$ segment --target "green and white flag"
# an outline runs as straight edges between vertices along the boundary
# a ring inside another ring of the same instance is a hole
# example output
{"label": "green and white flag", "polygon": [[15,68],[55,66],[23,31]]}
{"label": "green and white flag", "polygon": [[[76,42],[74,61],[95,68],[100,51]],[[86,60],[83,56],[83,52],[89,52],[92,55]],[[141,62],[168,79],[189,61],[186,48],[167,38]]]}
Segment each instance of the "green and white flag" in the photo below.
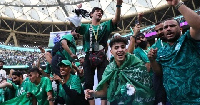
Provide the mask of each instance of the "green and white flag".
{"label": "green and white flag", "polygon": [[19,96],[9,100],[5,102],[1,103],[1,105],[31,105],[31,102],[29,98],[28,98],[26,93],[23,94]]}
{"label": "green and white flag", "polygon": [[155,97],[154,92],[152,88],[152,79],[151,75],[147,72],[147,70],[142,61],[132,54],[127,53],[126,55],[126,59],[123,64],[119,67],[116,64],[115,60],[111,61],[110,63],[106,68],[102,77],[102,79],[98,85],[96,90],[100,90],[102,89],[104,84],[107,83],[108,83],[107,93],[107,97],[108,101],[112,102],[115,101],[120,101],[124,103],[123,105],[153,105],[154,103]]}

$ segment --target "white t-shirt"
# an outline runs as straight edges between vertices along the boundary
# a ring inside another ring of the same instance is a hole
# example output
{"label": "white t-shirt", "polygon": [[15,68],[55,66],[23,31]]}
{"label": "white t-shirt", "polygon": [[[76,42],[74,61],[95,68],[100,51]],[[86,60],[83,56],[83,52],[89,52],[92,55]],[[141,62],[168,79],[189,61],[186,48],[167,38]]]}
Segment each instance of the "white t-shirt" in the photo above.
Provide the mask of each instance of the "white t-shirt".
{"label": "white t-shirt", "polygon": [[0,71],[0,76],[7,78],[6,77],[6,71],[2,69]]}

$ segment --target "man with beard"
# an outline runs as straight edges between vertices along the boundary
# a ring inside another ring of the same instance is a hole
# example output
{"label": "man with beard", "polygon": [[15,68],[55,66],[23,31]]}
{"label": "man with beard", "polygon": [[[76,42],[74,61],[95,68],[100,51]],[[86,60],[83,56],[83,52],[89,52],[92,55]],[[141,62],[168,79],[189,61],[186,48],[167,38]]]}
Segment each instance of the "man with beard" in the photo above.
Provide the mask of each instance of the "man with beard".
{"label": "man with beard", "polygon": [[[58,48],[59,50],[55,53],[57,54],[53,55],[51,63],[51,66],[54,74],[55,73],[57,75],[59,75],[61,77],[59,68],[58,63],[63,60],[67,60],[72,61],[72,60],[77,58],[76,54],[75,56],[76,52],[76,45],[75,40],[77,40],[78,39],[80,34],[75,32],[75,29],[72,29],[71,32],[71,34],[64,35],[60,41],[59,44],[60,42],[60,46],[57,46],[60,48]],[[53,52],[53,49],[52,50]]]}
{"label": "man with beard", "polygon": [[191,27],[185,34],[181,35],[180,26],[180,25],[177,21],[173,19],[169,19],[164,22],[164,35],[166,36],[168,44],[157,51],[157,49],[151,49],[148,55],[152,68],[157,75],[163,75],[163,82],[167,95],[168,99],[170,103],[175,105],[192,104],[198,104],[200,103],[199,98],[200,100],[199,83],[200,67],[199,63],[200,59],[200,46],[199,48],[200,44],[199,42],[200,38],[200,16],[198,16],[195,12],[184,5],[184,3],[179,0],[167,0],[168,4],[174,6],[180,12]]}
{"label": "man with beard", "polygon": [[[167,101],[167,97],[164,86],[163,85],[163,77],[159,75],[156,75],[154,72],[153,77],[153,86],[155,90],[155,105],[165,105]],[[163,22],[157,22],[155,25],[155,31],[156,31],[159,38],[151,47],[151,48],[155,48],[154,49],[156,48],[159,49],[167,44],[167,39],[164,35],[163,24],[164,26]]]}
{"label": "man with beard", "polygon": [[15,95],[16,97],[21,95],[23,93],[28,91],[28,86],[26,85],[27,81],[23,82],[23,77],[22,73],[18,71],[14,71],[12,75],[12,82],[8,81],[1,84],[0,87],[1,88],[7,87],[10,88],[17,90],[16,91]]}
{"label": "man with beard", "polygon": [[[30,97],[31,95],[29,92],[29,91],[31,87],[30,81],[28,79],[24,81],[23,80],[23,76],[21,72],[19,71],[14,71],[12,74],[12,83],[11,81],[7,81],[0,84],[0,88],[5,88],[5,87],[9,88],[9,91],[7,92],[13,92],[15,91],[14,95],[13,93],[9,93],[9,96],[6,98],[10,99],[13,98],[13,94],[15,97],[19,97],[19,96],[24,94],[27,93],[27,96]],[[32,97],[32,101],[28,100],[30,101],[26,103],[29,103],[36,104],[36,100],[35,97]]]}
{"label": "man with beard", "polygon": [[140,59],[134,55],[127,52],[126,46],[128,43],[127,39],[123,37],[114,37],[110,42],[111,52],[114,57],[110,62],[103,74],[102,79],[98,85],[96,91],[92,90],[86,90],[85,98],[98,97],[103,97],[107,96],[107,98],[110,103],[110,105],[153,105],[154,101],[154,92],[152,88],[152,86],[151,75],[147,72],[146,68],[143,63]]}
{"label": "man with beard", "polygon": [[[97,69],[97,75],[98,81],[101,81],[103,72],[108,64],[109,63],[107,59],[105,50],[107,46],[107,42],[109,37],[111,33],[112,32],[117,29],[117,24],[120,20],[121,9],[123,0],[116,0],[116,10],[115,17],[111,20],[110,20],[100,23],[101,20],[103,15],[103,11],[102,9],[98,7],[94,7],[91,12],[90,15],[90,16],[92,20],[91,24],[81,24],[81,26],[77,27],[76,22],[73,22],[71,18],[70,22],[71,20],[70,24],[73,26],[75,26],[79,29],[76,31],[82,35],[83,35],[83,44],[84,52],[86,52],[85,60],[83,66],[84,70],[85,82],[85,90],[87,89],[91,89],[92,91],[94,84],[94,79],[95,69]],[[89,99],[90,105],[95,105],[95,102],[93,98]],[[107,102],[105,100],[107,99],[103,98],[101,102],[101,105],[106,105]],[[95,56],[97,55],[102,55],[100,56]]]}
{"label": "man with beard", "polygon": [[[7,71],[3,70],[3,65],[5,64],[1,59],[0,62],[0,75],[1,79],[2,77],[6,78],[6,72]],[[0,81],[1,81],[1,80],[0,79]]]}
{"label": "man with beard", "polygon": [[158,48],[158,49],[166,45],[167,43],[167,39],[165,35],[164,34],[163,26],[163,22],[159,21],[161,22],[157,22],[155,25],[155,28],[154,28],[157,34],[159,39],[155,42],[157,43],[154,43],[151,47],[151,48],[155,48],[153,49]]}
{"label": "man with beard", "polygon": [[23,81],[23,76],[21,72],[17,71],[15,71],[14,73],[13,71],[12,77],[12,81],[16,84],[13,84],[13,86],[16,91],[16,95],[14,96],[19,96],[25,92],[27,92],[29,89],[30,84],[29,86],[30,81],[29,80]]}
{"label": "man with beard", "polygon": [[149,60],[147,56],[147,52],[148,53],[150,49],[147,47],[147,43],[148,43],[146,38],[144,34],[142,33],[140,33],[135,36],[135,41],[138,46],[134,51],[135,56],[136,56],[144,62],[146,67],[147,67],[147,71],[150,72],[150,65]]}

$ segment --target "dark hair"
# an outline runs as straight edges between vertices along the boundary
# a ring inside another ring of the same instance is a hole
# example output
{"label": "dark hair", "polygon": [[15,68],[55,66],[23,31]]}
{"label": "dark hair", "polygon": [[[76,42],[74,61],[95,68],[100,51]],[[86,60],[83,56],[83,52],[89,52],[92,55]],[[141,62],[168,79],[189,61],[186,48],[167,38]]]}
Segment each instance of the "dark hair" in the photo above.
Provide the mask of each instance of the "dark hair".
{"label": "dark hair", "polygon": [[138,33],[135,37],[136,38],[142,36],[146,36],[142,33]]}
{"label": "dark hair", "polygon": [[136,39],[141,36],[145,36],[144,37],[146,36],[142,33],[138,33],[135,37],[135,41],[136,43]]}
{"label": "dark hair", "polygon": [[78,59],[84,59],[86,57],[81,57]]}
{"label": "dark hair", "polygon": [[[90,13],[90,15],[94,13],[96,9],[97,10],[101,10],[102,16],[104,13],[104,12],[101,8],[97,7],[94,7]],[[91,15],[90,18],[92,18]]]}
{"label": "dark hair", "polygon": [[77,31],[75,30],[77,29],[73,27],[71,30],[71,32]]}
{"label": "dark hair", "polygon": [[0,62],[4,63],[3,64],[4,66],[5,62],[2,60],[0,60]]}
{"label": "dark hair", "polygon": [[31,68],[28,72],[28,73],[32,72],[36,72],[40,75],[42,75],[42,74],[38,68],[36,67]]}
{"label": "dark hair", "polygon": [[11,74],[14,75],[15,75],[19,77],[22,76],[23,78],[22,72],[18,71],[15,71]]}
{"label": "dark hair", "polygon": [[158,25],[164,22],[162,21],[158,21],[160,22],[155,23],[155,25]]}
{"label": "dark hair", "polygon": [[112,38],[109,44],[110,48],[111,47],[116,43],[123,42],[126,46],[128,43],[128,41],[126,37],[115,37],[113,38]]}
{"label": "dark hair", "polygon": [[164,21],[164,22],[168,20],[175,20],[178,24],[179,28],[180,26],[180,22],[177,20],[173,18],[169,18]]}
{"label": "dark hair", "polygon": [[51,50],[47,50],[47,52],[51,53],[53,51]]}

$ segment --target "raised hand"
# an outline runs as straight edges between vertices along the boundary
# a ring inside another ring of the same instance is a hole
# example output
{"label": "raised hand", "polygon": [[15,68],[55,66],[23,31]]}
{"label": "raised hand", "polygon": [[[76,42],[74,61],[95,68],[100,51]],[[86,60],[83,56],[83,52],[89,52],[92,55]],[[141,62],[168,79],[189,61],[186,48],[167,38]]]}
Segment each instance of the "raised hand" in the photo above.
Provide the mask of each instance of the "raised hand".
{"label": "raised hand", "polygon": [[37,47],[40,49],[41,53],[45,53],[45,51],[43,47],[41,46]]}
{"label": "raised hand", "polygon": [[40,60],[43,56],[44,58],[44,55],[46,54],[43,53],[39,54],[39,58]]}
{"label": "raised hand", "polygon": [[61,84],[62,82],[62,80],[58,75],[54,74],[53,76],[53,80],[56,81],[56,80],[60,82]]}
{"label": "raised hand", "polygon": [[85,99],[87,100],[89,98],[93,98],[94,96],[95,91],[93,90],[88,89],[84,90],[85,92]]}
{"label": "raised hand", "polygon": [[142,12],[140,13],[139,13],[137,17],[139,22],[140,24],[143,17],[144,13]]}
{"label": "raised hand", "polygon": [[136,36],[140,31],[140,24],[136,24],[134,28],[134,36]]}
{"label": "raised hand", "polygon": [[82,3],[81,3],[76,6],[80,9],[82,7]]}
{"label": "raised hand", "polygon": [[181,0],[166,0],[168,4],[172,6],[176,6],[180,1]]}
{"label": "raised hand", "polygon": [[155,61],[155,60],[157,56],[157,50],[159,49],[155,48],[157,49],[151,49],[148,53],[148,57],[150,61]]}
{"label": "raised hand", "polygon": [[78,59],[77,55],[73,54],[69,55],[74,59]]}
{"label": "raised hand", "polygon": [[83,69],[79,69],[78,71],[77,69],[77,74],[81,77],[85,76],[84,75],[84,70]]}
{"label": "raised hand", "polygon": [[117,5],[122,5],[123,0],[117,0]]}

